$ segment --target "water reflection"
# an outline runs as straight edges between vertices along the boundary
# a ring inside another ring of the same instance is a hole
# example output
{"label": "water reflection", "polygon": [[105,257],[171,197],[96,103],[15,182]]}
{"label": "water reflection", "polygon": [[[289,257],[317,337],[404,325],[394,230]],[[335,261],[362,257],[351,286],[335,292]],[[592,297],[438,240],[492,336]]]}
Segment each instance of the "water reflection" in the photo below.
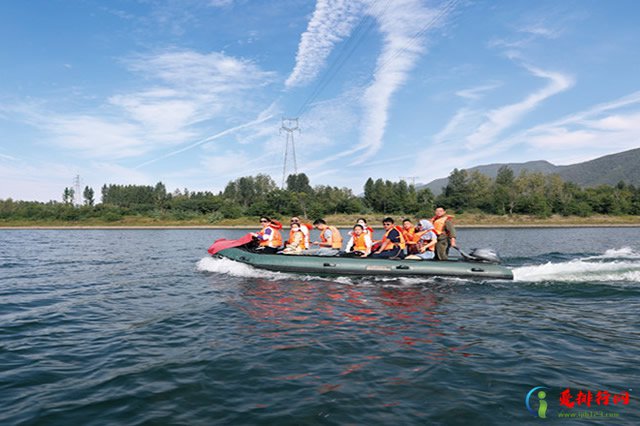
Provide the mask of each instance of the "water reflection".
{"label": "water reflection", "polygon": [[464,328],[458,329],[446,323],[445,318],[451,317],[448,299],[451,295],[434,288],[422,286],[400,287],[351,285],[327,281],[279,280],[253,279],[242,283],[239,299],[233,305],[251,319],[244,332],[248,335],[258,335],[278,350],[315,346],[327,346],[338,339],[347,339],[354,345],[361,345],[387,353],[391,351],[418,351],[427,359],[438,360],[459,354],[466,357],[472,355],[468,350],[472,344],[457,344],[465,338]]}

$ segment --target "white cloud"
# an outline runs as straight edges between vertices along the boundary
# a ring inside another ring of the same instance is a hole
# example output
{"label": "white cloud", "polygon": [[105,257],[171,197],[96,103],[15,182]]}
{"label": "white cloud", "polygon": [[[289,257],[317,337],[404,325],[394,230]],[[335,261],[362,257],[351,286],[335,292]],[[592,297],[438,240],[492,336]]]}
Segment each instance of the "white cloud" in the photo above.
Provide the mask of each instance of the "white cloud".
{"label": "white cloud", "polygon": [[583,159],[602,154],[640,147],[640,110],[625,112],[619,112],[615,114],[596,117],[586,120],[581,117],[566,120],[561,124],[552,123],[529,129],[523,136],[528,145],[537,150],[543,150],[550,153],[560,159],[564,156]]}
{"label": "white cloud", "polygon": [[273,117],[268,116],[267,117],[263,117],[226,129],[206,138],[190,144],[177,150],[164,154],[161,156],[146,161],[137,166],[136,168],[140,168],[147,165],[167,158],[213,141],[220,138],[231,134],[243,129],[251,127],[269,120]]}
{"label": "white cloud", "polygon": [[216,52],[206,54],[188,50],[174,50],[152,55],[141,56],[125,61],[130,70],[143,76],[151,85],[134,91],[116,94],[108,98],[108,103],[96,106],[93,112],[80,114],[51,112],[49,106],[42,104],[17,105],[12,108],[12,113],[46,132],[42,143],[53,143],[87,158],[118,159],[142,155],[159,148],[178,145],[202,136],[202,130],[195,127],[199,123],[208,120],[232,118],[237,111],[248,112],[255,108],[244,95],[248,90],[255,90],[274,81],[275,74],[261,69],[251,61],[232,57]]}
{"label": "white cloud", "polygon": [[[201,164],[207,172],[214,176],[218,177],[236,173],[240,170],[245,170],[248,166],[256,161],[255,157],[251,157],[243,152],[233,151],[227,151],[218,155],[205,155],[201,160]],[[260,160],[258,156],[258,161]]]}
{"label": "white cloud", "polygon": [[[85,177],[90,179],[95,182],[101,182],[111,184],[127,184],[152,185],[156,183],[156,180],[146,173],[131,168],[108,162],[98,162],[91,162],[91,169],[85,171]],[[99,190],[99,188],[94,188],[95,190]]]}
{"label": "white cloud", "polygon": [[481,111],[471,109],[467,107],[463,107],[455,113],[453,117],[449,120],[442,130],[435,135],[433,139],[433,145],[439,145],[445,143],[453,143],[462,140],[470,134],[482,124],[483,116]]}
{"label": "white cloud", "polygon": [[49,136],[50,140],[58,146],[75,151],[86,157],[93,158],[107,158],[114,159],[140,155],[148,151],[140,128],[132,124],[116,120],[112,121],[101,117],[85,116],[51,116],[42,117],[41,127]]}
{"label": "white cloud", "polygon": [[218,7],[218,8],[222,7],[226,7],[232,5],[234,2],[234,0],[208,0],[208,4],[213,7]]}
{"label": "white cloud", "polygon": [[[359,145],[347,151],[351,154],[361,151],[365,151],[356,158],[353,164],[360,164],[376,154],[382,145],[392,96],[406,81],[420,54],[424,52],[426,33],[441,22],[453,9],[457,0],[451,0],[439,9],[428,9],[420,0],[396,0],[391,3],[381,4],[377,1],[369,0],[352,1],[338,0],[317,0],[316,8],[306,32],[302,35],[294,69],[286,82],[287,87],[301,86],[315,79],[323,67],[328,56],[335,45],[349,35],[358,16],[364,13],[376,20],[383,38],[383,49],[378,59],[372,83],[365,90],[361,100],[364,111]],[[325,160],[320,160],[315,163],[323,164]]]}
{"label": "white cloud", "polygon": [[362,6],[362,0],[317,0],[315,10],[306,30],[302,35],[298,48],[294,69],[285,82],[285,86],[289,88],[304,85],[312,81],[319,73],[324,66],[327,58],[335,45],[349,35],[357,19]]}
{"label": "white cloud", "polygon": [[452,0],[440,9],[427,9],[421,2],[414,0],[397,0],[389,7],[375,3],[370,11],[378,20],[383,37],[383,50],[377,61],[377,65],[372,84],[365,91],[362,102],[365,110],[365,116],[361,127],[360,148],[366,150],[352,164],[360,164],[375,155],[382,146],[384,133],[387,125],[388,115],[392,95],[405,83],[419,56],[425,49],[424,45],[426,32],[436,26],[451,10],[455,4]]}
{"label": "white cloud", "polygon": [[543,22],[535,22],[520,28],[519,31],[520,32],[534,35],[549,39],[555,39],[559,37],[562,33],[562,29],[558,28],[553,28],[549,26]]}
{"label": "white cloud", "polygon": [[477,100],[481,98],[485,93],[490,91],[500,86],[502,84],[496,82],[492,83],[486,84],[466,89],[460,90],[455,93],[458,96],[468,100]]}
{"label": "white cloud", "polygon": [[4,160],[15,161],[16,159],[15,157],[8,155],[0,153],[0,159]]}
{"label": "white cloud", "polygon": [[472,149],[477,148],[492,143],[500,133],[509,128],[521,120],[527,113],[535,108],[546,99],[550,97],[566,90],[573,85],[573,79],[566,75],[556,72],[552,72],[528,66],[526,68],[535,76],[549,80],[548,85],[541,89],[525,97],[522,101],[495,109],[486,113],[486,121],[472,134],[467,137],[467,148]]}
{"label": "white cloud", "polygon": [[592,159],[600,156],[640,147],[640,90],[613,101],[597,105],[554,121],[534,126],[498,140],[493,144],[475,152],[476,154],[468,158],[469,166],[481,159],[489,159],[515,146],[522,146],[525,158],[516,161],[526,161],[534,159],[544,159],[556,164],[569,164]]}
{"label": "white cloud", "polygon": [[172,50],[158,54],[140,56],[130,59],[126,62],[131,70],[136,71],[147,77],[156,78],[185,93],[196,93],[213,94],[235,92],[239,90],[244,90],[271,83],[275,77],[275,73],[262,70],[251,61],[228,56],[220,52],[202,53],[189,50]]}

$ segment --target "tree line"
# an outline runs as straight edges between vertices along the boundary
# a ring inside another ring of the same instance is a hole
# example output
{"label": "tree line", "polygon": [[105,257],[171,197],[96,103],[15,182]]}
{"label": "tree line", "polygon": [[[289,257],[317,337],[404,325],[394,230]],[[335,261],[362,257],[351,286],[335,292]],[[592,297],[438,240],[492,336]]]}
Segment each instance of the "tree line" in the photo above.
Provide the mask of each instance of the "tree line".
{"label": "tree line", "polygon": [[72,188],[64,188],[61,202],[52,201],[45,203],[28,201],[0,200],[0,220],[52,220],[79,221],[92,218],[108,221],[116,221],[128,215],[142,216],[162,220],[206,219],[211,224],[221,220],[250,216],[270,215],[275,217],[300,215],[311,219],[331,214],[387,214],[417,216],[429,216],[437,205],[444,205],[449,211],[457,213],[470,212],[502,215],[523,214],[547,217],[553,214],[587,216],[594,214],[623,215],[640,215],[640,189],[622,182],[615,186],[603,185],[592,188],[581,188],[575,184],[563,181],[559,176],[522,171],[517,177],[509,167],[503,165],[494,179],[478,172],[454,169],[442,193],[436,196],[429,188],[417,188],[403,180],[396,182],[370,178],[365,182],[362,196],[353,193],[350,189],[321,185],[312,187],[305,173],[288,175],[285,188],[279,188],[270,176],[261,174],[239,178],[228,183],[222,192],[215,193],[208,191],[192,192],[187,189],[168,192],[162,181],[154,185],[104,185],[101,189],[101,203],[96,203],[93,189],[86,186],[80,199]]}

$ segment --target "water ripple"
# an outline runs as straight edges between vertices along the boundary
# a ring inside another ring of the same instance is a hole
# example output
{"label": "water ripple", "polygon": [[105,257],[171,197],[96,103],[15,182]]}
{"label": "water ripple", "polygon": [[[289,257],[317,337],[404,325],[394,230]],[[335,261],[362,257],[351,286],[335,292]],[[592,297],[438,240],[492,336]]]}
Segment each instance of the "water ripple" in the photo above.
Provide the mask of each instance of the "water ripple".
{"label": "water ripple", "polygon": [[[640,346],[640,291],[636,274],[640,248],[628,246],[629,236],[638,230],[610,231],[610,240],[618,245],[589,253],[579,252],[580,246],[597,247],[597,235],[591,243],[570,229],[561,241],[575,239],[575,244],[555,253],[534,252],[564,230],[460,231],[461,239],[498,245],[517,240],[532,242],[526,250],[511,245],[506,260],[516,271],[517,282],[439,278],[325,278],[263,272],[234,262],[203,258],[204,248],[224,231],[62,231],[16,231],[0,233],[0,393],[0,423],[5,424],[252,424],[431,424],[452,425],[487,424],[509,425],[533,422],[522,401],[532,386],[550,386],[550,412],[558,409],[557,394],[562,388],[620,391],[636,386]],[[630,404],[608,408],[621,414],[619,424],[637,424],[640,419],[639,400],[634,392]]]}

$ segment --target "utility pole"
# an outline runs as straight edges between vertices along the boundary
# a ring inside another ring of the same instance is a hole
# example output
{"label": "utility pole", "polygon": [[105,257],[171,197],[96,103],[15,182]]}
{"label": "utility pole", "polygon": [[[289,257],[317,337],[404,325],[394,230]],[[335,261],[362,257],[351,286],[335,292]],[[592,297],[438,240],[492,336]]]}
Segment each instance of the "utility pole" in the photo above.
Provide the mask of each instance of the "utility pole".
{"label": "utility pole", "polygon": [[399,177],[399,179],[407,181],[411,181],[411,186],[412,184],[415,188],[415,182],[418,177],[416,176],[408,176],[406,177]]}
{"label": "utility pole", "polygon": [[298,173],[297,166],[297,162],[295,150],[294,133],[296,130],[300,134],[299,123],[299,118],[282,118],[282,124],[280,130],[279,128],[280,133],[286,132],[286,138],[284,154],[284,158],[282,178],[282,187],[284,190],[285,186],[286,175],[288,156],[289,146],[289,142],[291,143],[293,160],[294,168],[294,173],[297,174]]}
{"label": "utility pole", "polygon": [[81,205],[82,196],[81,191],[81,183],[80,176],[81,175],[77,174],[74,179],[74,193],[72,203],[75,207]]}

